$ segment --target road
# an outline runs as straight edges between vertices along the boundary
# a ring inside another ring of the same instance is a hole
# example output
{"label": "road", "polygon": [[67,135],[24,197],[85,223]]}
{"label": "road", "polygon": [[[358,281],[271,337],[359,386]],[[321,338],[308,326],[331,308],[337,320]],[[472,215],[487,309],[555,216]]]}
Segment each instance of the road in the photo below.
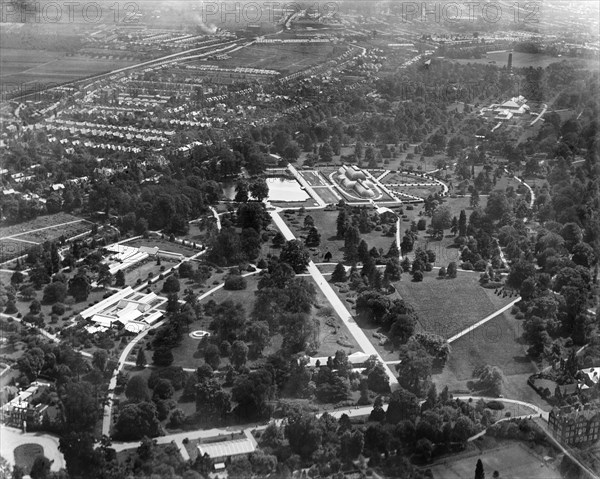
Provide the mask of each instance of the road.
{"label": "road", "polygon": [[[370,355],[375,355],[382,364],[390,380],[391,387],[398,384],[397,377],[391,369],[386,363],[361,328],[357,325],[352,316],[313,261],[310,261],[308,265],[308,271],[316,283],[344,323],[364,353]],[[278,210],[271,207],[269,212],[273,221],[280,230],[286,240],[290,241],[296,239],[296,237],[279,214]]]}
{"label": "road", "polygon": [[51,468],[52,471],[57,471],[65,467],[65,463],[63,455],[59,450],[59,438],[55,436],[45,433],[23,433],[19,428],[8,427],[4,425],[0,425],[0,455],[12,465],[15,465],[14,449],[20,445],[27,444],[39,444],[43,449],[43,455],[52,461]]}

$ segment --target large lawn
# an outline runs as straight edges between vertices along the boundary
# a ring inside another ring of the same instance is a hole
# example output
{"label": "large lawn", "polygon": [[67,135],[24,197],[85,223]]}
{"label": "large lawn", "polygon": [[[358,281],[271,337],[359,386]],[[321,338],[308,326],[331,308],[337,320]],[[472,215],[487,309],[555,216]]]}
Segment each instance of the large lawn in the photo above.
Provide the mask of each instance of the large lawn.
{"label": "large lawn", "polygon": [[[327,309],[330,305],[321,291],[316,285],[311,277],[305,277],[306,280],[314,284],[317,292],[316,299],[316,305],[313,309],[312,316],[318,323],[319,347],[316,356],[321,357],[334,355],[337,350],[344,350],[349,354],[358,350],[357,344],[341,320],[332,309]],[[249,319],[256,299],[255,293],[259,279],[258,275],[246,277],[247,283],[247,289],[239,291],[228,291],[222,288],[218,290],[203,300],[203,304],[210,300],[220,303],[228,299],[242,304]],[[203,361],[203,354],[198,351],[199,340],[191,338],[186,333],[180,345],[172,350],[174,357],[174,363],[185,368],[197,368]],[[275,352],[281,347],[282,337],[278,334],[272,337],[271,344],[263,352],[264,357]],[[190,331],[201,330],[208,331],[212,318],[207,316],[202,319],[193,323],[190,327]],[[222,358],[222,367],[229,363],[227,358]]]}
{"label": "large lawn", "polygon": [[[305,213],[295,212],[288,214],[283,213],[283,217],[290,228],[294,233],[298,239],[303,241],[308,231],[303,228],[304,223],[304,219],[308,214],[314,219],[315,225],[321,236],[321,240],[320,245],[316,248],[312,248],[313,258],[314,262],[318,262],[328,250],[332,255],[331,263],[343,262],[344,258],[344,240],[336,238],[336,222],[339,212],[336,210],[324,211],[326,210],[313,210]],[[374,230],[366,234],[361,234],[361,238],[367,242],[370,247],[382,248],[386,254],[396,237],[384,236],[381,231]],[[406,213],[414,213],[414,211],[409,211]],[[374,210],[369,210],[370,215]]]}
{"label": "large lawn", "polygon": [[473,370],[478,366],[487,364],[497,366],[503,371],[505,379],[502,390],[505,397],[514,398],[533,403],[543,408],[547,408],[548,404],[527,384],[527,380],[530,375],[537,371],[537,367],[527,356],[527,346],[521,337],[522,333],[522,321],[516,319],[509,312],[505,312],[468,334],[454,341],[451,346],[452,350],[450,357],[444,368],[440,373],[432,376],[439,389],[447,384],[451,391],[468,391],[467,383],[471,378]]}
{"label": "large lawn", "polygon": [[426,273],[423,281],[416,283],[411,281],[411,276],[404,274],[401,281],[395,284],[400,296],[414,307],[419,317],[419,329],[436,333],[448,338],[489,315],[510,302],[510,298],[503,298],[495,295],[493,290],[483,288],[479,284],[479,273],[458,271],[457,279],[438,279],[436,269],[431,272]]}
{"label": "large lawn", "polygon": [[473,477],[477,460],[481,459],[487,477],[492,477],[493,472],[497,470],[501,478],[544,479],[561,479],[561,475],[553,463],[543,461],[544,450],[540,455],[519,442],[505,442],[499,447],[478,453],[462,454],[455,458],[451,457],[431,467],[434,479],[461,479]]}

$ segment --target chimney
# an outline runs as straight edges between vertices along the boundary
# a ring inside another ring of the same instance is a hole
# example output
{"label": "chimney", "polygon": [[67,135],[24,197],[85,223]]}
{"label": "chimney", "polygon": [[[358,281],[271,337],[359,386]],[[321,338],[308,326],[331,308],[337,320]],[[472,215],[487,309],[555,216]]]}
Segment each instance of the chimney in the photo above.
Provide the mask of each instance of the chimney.
{"label": "chimney", "polygon": [[513,55],[511,51],[508,56],[508,62],[507,67],[509,72],[512,72],[512,59]]}

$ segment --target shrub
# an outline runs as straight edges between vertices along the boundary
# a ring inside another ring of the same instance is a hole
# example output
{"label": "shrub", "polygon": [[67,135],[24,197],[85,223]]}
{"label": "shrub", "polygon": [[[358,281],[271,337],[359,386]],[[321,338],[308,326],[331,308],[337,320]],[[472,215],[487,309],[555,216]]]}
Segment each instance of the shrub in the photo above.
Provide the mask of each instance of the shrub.
{"label": "shrub", "polygon": [[503,410],[505,407],[504,403],[500,401],[494,400],[493,400],[486,403],[486,407],[493,410]]}
{"label": "shrub", "polygon": [[247,284],[246,280],[242,276],[232,275],[225,280],[224,289],[229,290],[242,290],[246,288]]}
{"label": "shrub", "polygon": [[425,266],[425,271],[427,272],[431,272],[433,268],[433,267],[432,263],[426,263]]}
{"label": "shrub", "polygon": [[57,303],[52,306],[52,311],[51,309],[52,314],[58,315],[59,316],[64,314],[66,309],[63,303]]}
{"label": "shrub", "polygon": [[485,260],[481,259],[482,260],[477,261],[474,266],[475,271],[479,271],[480,272],[485,271],[487,267],[487,263]]}
{"label": "shrub", "polygon": [[473,266],[471,262],[466,261],[461,264],[461,268],[464,270],[473,270]]}

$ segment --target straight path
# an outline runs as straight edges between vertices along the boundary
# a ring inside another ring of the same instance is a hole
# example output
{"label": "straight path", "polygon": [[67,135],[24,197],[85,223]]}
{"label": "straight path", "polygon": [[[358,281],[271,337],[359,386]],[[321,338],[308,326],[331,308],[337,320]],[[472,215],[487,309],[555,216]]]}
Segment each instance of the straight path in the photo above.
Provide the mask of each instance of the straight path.
{"label": "straight path", "polygon": [[287,168],[294,176],[297,180],[304,188],[314,201],[316,201],[321,208],[326,207],[327,203],[317,194],[312,187],[302,175],[298,171],[292,164],[288,164]]}
{"label": "straight path", "polygon": [[499,315],[503,313],[514,306],[514,304],[522,299],[518,296],[517,298],[502,308],[496,311],[490,315],[474,324],[448,339],[448,343],[452,343],[461,337],[465,335]]}
{"label": "straight path", "polygon": [[71,221],[58,224],[26,231],[21,233],[16,234],[3,237],[0,238],[0,240],[5,239],[11,239],[20,236],[49,229],[58,228],[68,225],[83,222],[89,222],[83,219],[79,219],[77,220]]}
{"label": "straight path", "polygon": [[[397,385],[398,381],[396,376],[367,337],[361,328],[357,325],[352,316],[313,261],[310,261],[307,269],[323,293],[342,320],[364,353],[370,355],[375,355],[382,364],[390,380],[391,385]],[[271,217],[276,225],[280,230],[286,240],[290,241],[297,239],[279,214],[277,210],[271,209],[270,213]]]}

